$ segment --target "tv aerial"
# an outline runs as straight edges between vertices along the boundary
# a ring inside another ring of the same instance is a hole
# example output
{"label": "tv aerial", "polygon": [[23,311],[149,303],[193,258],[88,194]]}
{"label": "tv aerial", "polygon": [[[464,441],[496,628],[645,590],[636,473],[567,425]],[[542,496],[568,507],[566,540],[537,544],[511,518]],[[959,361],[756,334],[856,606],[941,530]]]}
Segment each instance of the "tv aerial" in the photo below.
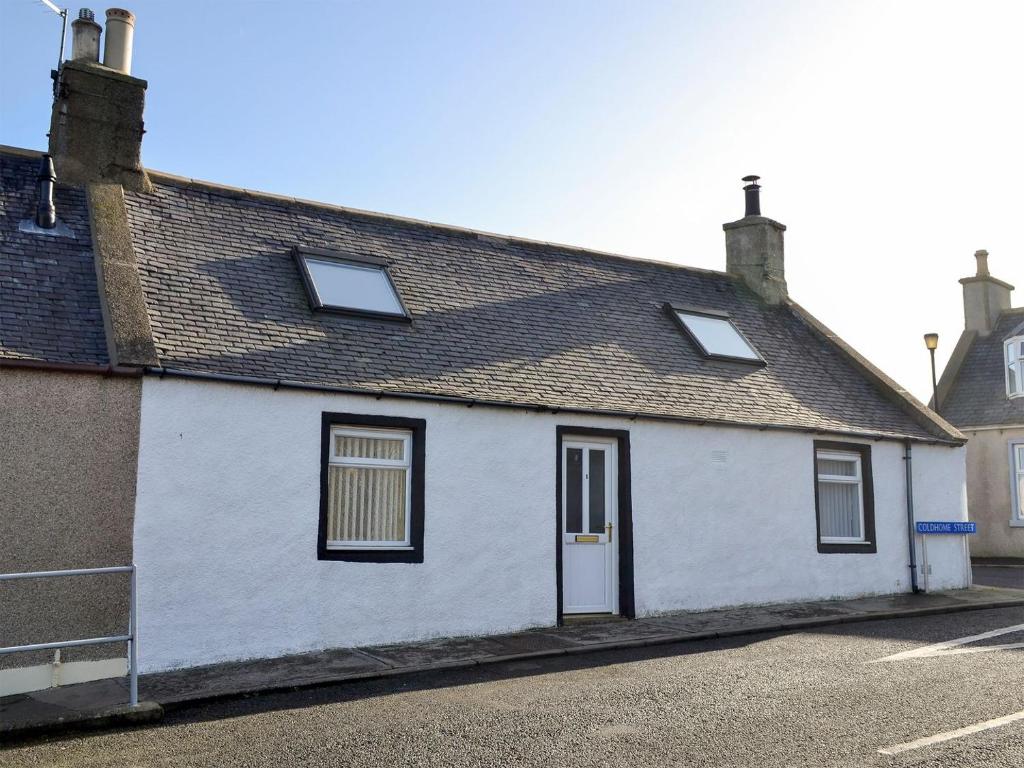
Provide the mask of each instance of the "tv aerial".
{"label": "tv aerial", "polygon": [[59,70],[64,59],[64,55],[68,20],[68,9],[61,9],[51,0],[39,0],[39,2],[62,19],[62,29],[59,54],[57,68],[51,72],[51,76],[54,82],[54,96],[56,97],[58,89],[58,76]]}

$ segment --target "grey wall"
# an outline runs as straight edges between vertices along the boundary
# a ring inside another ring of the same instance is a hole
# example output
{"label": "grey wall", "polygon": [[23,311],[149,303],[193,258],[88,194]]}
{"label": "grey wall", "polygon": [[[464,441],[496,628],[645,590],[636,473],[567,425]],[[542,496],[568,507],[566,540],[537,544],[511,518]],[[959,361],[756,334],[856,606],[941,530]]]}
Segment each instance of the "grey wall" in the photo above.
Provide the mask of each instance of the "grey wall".
{"label": "grey wall", "polygon": [[[11,572],[131,564],[141,384],[138,378],[109,377],[87,374],[0,368],[0,572]],[[0,646],[125,633],[128,617],[128,577],[120,574],[0,583]],[[125,657],[124,645],[63,650],[63,661]],[[52,661],[53,651],[0,656],[0,667],[26,666]]]}
{"label": "grey wall", "polygon": [[1024,557],[1024,527],[1010,526],[1011,504],[1011,493],[1008,444],[1011,439],[1024,439],[1024,428],[999,430],[966,431],[969,438],[967,446],[967,474],[969,518],[978,523],[979,533],[971,540],[971,555],[977,557]]}

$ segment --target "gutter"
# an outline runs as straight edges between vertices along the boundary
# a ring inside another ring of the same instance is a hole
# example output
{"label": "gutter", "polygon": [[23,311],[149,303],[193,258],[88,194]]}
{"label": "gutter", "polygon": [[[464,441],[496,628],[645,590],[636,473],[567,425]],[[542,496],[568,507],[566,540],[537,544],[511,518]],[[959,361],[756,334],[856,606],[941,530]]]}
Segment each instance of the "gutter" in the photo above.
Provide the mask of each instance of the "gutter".
{"label": "gutter", "polygon": [[65,363],[22,359],[0,358],[0,368],[11,368],[71,373],[80,373],[97,375],[135,378],[142,376],[143,372],[141,368],[125,366],[78,363]]}
{"label": "gutter", "polygon": [[468,407],[481,406],[553,414],[561,413],[623,419],[634,421],[640,419],[659,422],[680,423],[702,426],[706,425],[763,431],[777,431],[848,437],[877,441],[892,440],[950,447],[960,447],[964,441],[932,439],[900,434],[884,434],[781,425],[757,424],[719,419],[634,412],[565,407],[538,403],[517,403],[438,394],[365,389],[261,377],[195,371],[146,365],[144,369],[146,374],[217,382],[271,387],[275,390],[290,389],[372,397],[378,400],[385,398],[464,405]]}

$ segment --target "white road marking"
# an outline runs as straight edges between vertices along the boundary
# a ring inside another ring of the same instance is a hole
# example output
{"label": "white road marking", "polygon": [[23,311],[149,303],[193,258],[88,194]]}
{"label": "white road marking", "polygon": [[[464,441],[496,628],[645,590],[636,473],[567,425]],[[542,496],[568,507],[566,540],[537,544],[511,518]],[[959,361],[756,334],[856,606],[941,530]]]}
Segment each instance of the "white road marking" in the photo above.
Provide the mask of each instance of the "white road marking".
{"label": "white road marking", "polygon": [[956,730],[942,733],[901,744],[884,748],[877,750],[881,754],[890,756],[944,742],[987,730],[1000,727],[1019,720],[1024,720],[1024,710],[1006,716],[978,723]]}
{"label": "white road marking", "polygon": [[1024,643],[1013,643],[1000,645],[982,646],[968,649],[957,647],[964,645],[1015,632],[1024,632],[1024,624],[1019,624],[974,635],[938,643],[874,660],[867,663],[875,663],[960,654],[965,653],[976,653],[1017,648],[1024,648]]}

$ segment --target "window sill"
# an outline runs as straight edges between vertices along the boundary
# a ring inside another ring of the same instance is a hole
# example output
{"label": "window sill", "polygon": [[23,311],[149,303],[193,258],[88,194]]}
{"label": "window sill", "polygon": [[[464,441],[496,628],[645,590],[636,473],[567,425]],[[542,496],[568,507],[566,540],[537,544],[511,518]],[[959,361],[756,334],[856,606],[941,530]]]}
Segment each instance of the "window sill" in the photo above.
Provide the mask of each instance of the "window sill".
{"label": "window sill", "polygon": [[872,543],[864,539],[822,538],[819,543],[826,545],[869,545]]}
{"label": "window sill", "polygon": [[1012,519],[1008,522],[1010,527],[1020,528],[1024,528],[1024,520],[1020,519]]}
{"label": "window sill", "polygon": [[819,540],[817,547],[818,552],[822,554],[874,554],[878,551],[876,545],[873,541],[851,542],[831,542]]}
{"label": "window sill", "polygon": [[318,549],[317,560],[324,561],[357,562],[366,563],[422,563],[424,559],[422,548],[412,547],[397,549],[373,548],[351,549],[340,549],[323,546]]}
{"label": "window sill", "polygon": [[367,546],[345,545],[336,545],[328,543],[325,548],[329,551],[356,552],[383,552],[406,551],[411,551],[415,548],[409,545],[395,546]]}

